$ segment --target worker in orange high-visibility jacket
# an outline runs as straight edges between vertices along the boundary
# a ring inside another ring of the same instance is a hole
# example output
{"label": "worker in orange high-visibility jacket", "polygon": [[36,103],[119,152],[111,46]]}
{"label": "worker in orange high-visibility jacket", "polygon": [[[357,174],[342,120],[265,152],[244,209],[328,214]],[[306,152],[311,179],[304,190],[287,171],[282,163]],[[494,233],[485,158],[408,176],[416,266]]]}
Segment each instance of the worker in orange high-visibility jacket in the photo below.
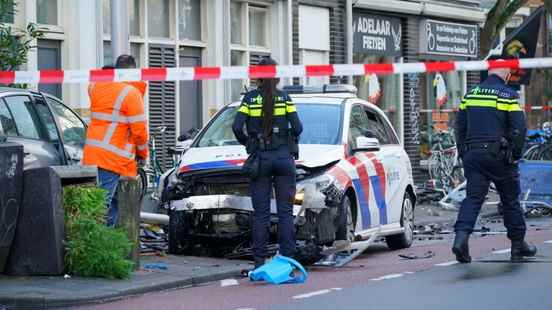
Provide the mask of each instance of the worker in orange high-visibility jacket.
{"label": "worker in orange high-visibility jacket", "polygon": [[[120,177],[137,177],[137,161],[148,159],[148,142],[147,121],[144,109],[143,97],[147,85],[143,82],[124,83],[120,82],[103,82],[90,85],[89,90],[91,105],[91,121],[88,127],[86,143],[84,148],[83,165],[93,165],[98,167],[98,179],[101,188],[107,191],[106,204],[108,209],[107,226],[114,226],[117,221],[118,208],[116,195],[117,187]],[[132,56],[122,54],[117,60],[116,68],[132,68],[136,66]]]}

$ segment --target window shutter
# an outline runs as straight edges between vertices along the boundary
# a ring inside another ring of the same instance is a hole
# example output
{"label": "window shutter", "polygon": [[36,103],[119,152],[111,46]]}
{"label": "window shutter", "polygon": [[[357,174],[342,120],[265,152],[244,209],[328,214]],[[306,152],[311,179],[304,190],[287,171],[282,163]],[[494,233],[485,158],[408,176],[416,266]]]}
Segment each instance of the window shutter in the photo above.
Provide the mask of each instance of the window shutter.
{"label": "window shutter", "polygon": [[[171,168],[172,158],[167,151],[169,147],[174,147],[176,142],[176,135],[175,131],[176,123],[176,84],[173,80],[166,82],[149,82],[149,120],[150,136],[155,134],[157,153],[157,157],[163,170]],[[150,46],[149,51],[149,67],[176,67],[176,53],[174,47],[158,46]],[[154,129],[160,126],[168,127],[164,134],[158,134]]]}

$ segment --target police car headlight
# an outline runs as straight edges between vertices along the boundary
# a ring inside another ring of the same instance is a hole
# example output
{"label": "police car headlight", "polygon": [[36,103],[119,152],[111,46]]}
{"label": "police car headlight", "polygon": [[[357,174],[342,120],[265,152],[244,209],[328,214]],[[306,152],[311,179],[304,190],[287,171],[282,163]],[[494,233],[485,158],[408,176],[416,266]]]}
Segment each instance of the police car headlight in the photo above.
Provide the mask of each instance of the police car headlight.
{"label": "police car headlight", "polygon": [[330,175],[325,174],[309,179],[305,180],[298,184],[295,197],[295,204],[300,205],[304,202],[305,190],[306,186],[311,185],[315,186],[316,190],[321,191],[325,189],[331,185],[335,181],[335,177]]}

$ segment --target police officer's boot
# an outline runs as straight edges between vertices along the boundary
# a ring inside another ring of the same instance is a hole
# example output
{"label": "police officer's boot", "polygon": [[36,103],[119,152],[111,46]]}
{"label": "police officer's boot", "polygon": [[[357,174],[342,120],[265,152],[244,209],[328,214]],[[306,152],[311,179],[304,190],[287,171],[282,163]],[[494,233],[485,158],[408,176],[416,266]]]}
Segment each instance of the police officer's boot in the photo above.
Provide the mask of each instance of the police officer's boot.
{"label": "police officer's boot", "polygon": [[537,248],[533,245],[531,245],[524,241],[512,241],[511,252],[511,261],[516,262],[522,261],[524,256],[525,257],[530,257],[535,256],[537,252]]}
{"label": "police officer's boot", "polygon": [[468,243],[469,237],[469,233],[462,231],[457,231],[452,249],[452,251],[455,255],[458,262],[463,263],[470,263],[472,259],[469,253],[469,248]]}

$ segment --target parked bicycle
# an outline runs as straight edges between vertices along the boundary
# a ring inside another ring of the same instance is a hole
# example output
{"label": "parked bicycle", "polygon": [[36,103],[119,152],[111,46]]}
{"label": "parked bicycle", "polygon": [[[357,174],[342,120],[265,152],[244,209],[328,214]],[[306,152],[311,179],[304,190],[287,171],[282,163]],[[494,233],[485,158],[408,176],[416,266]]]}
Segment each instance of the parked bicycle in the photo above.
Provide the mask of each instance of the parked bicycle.
{"label": "parked bicycle", "polygon": [[442,131],[436,133],[432,138],[433,142],[433,146],[431,150],[431,155],[429,161],[429,173],[430,179],[434,181],[436,189],[444,190],[444,195],[463,182],[464,178],[463,169],[459,161],[457,149],[452,132]]}
{"label": "parked bicycle", "polygon": [[523,158],[529,160],[552,160],[552,133],[548,130],[543,130],[542,133],[538,132],[534,134],[527,137],[527,144],[529,145],[528,149],[524,152]]}
{"label": "parked bicycle", "polygon": [[[159,126],[154,129],[150,139],[150,158],[143,167],[139,167],[138,173],[142,186],[141,198],[145,197],[149,193],[151,193],[150,198],[154,201],[159,201],[158,192],[157,191],[161,177],[165,172],[159,160],[159,151],[156,142],[156,137],[160,136],[163,138],[168,126]],[[170,169],[177,168],[182,154],[188,149],[194,136],[198,133],[199,129],[193,128],[178,137],[176,146],[168,148],[167,152],[172,158]]]}

